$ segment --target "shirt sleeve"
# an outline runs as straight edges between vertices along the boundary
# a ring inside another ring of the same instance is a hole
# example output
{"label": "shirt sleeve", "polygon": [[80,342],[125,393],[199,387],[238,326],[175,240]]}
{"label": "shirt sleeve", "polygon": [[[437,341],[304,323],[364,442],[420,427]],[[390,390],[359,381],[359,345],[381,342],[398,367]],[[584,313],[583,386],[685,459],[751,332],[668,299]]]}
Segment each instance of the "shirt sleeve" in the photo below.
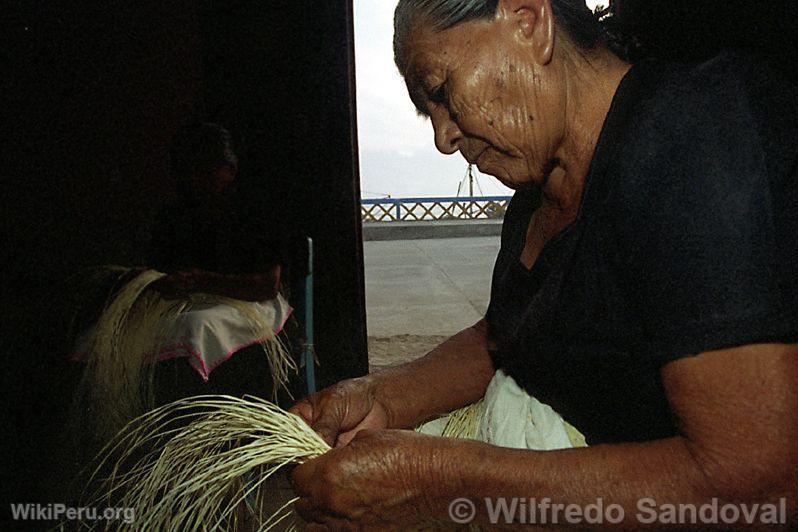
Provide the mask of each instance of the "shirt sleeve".
{"label": "shirt sleeve", "polygon": [[796,196],[795,166],[789,175],[774,175],[768,171],[768,152],[757,129],[763,118],[752,116],[743,91],[725,87],[717,98],[709,97],[672,113],[635,138],[644,148],[624,161],[619,184],[616,253],[619,276],[634,307],[647,350],[655,354],[660,364],[706,351],[754,343],[798,341],[798,319],[795,280],[798,276],[798,251],[795,246],[798,229],[797,217],[786,212],[785,194]]}

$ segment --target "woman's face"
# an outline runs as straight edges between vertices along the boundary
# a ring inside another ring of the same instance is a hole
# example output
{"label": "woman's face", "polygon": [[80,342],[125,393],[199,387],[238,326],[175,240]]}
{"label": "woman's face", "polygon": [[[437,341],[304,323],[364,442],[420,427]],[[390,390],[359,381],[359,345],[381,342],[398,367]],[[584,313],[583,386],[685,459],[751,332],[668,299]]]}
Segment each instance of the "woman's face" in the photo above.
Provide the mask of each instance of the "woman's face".
{"label": "woman's face", "polygon": [[424,27],[417,28],[411,35],[406,48],[408,61],[406,80],[410,96],[420,113],[430,117],[434,129],[436,146],[444,154],[460,153],[483,172],[494,176],[512,189],[542,183],[556,164],[556,152],[564,136],[565,109],[564,84],[552,62],[537,61],[530,36],[523,31],[515,14],[504,15],[500,13],[493,19],[469,21],[440,32],[434,32]]}

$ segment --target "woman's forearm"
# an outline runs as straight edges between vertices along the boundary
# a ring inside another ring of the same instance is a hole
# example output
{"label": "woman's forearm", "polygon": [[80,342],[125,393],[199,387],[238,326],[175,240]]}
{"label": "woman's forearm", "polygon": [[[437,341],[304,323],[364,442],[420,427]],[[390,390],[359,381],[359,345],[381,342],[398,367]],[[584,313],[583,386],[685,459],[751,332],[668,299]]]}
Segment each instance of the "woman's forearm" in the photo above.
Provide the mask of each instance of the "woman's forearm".
{"label": "woman's forearm", "polygon": [[[711,503],[713,498],[718,498],[721,505],[735,500],[727,494],[719,492],[701,464],[693,455],[683,437],[643,443],[616,444],[556,451],[535,451],[500,448],[477,442],[464,442],[459,451],[442,458],[446,463],[436,464],[435,468],[446,472],[438,477],[446,480],[445,495],[436,502],[439,515],[444,509],[441,504],[465,497],[475,505],[476,520],[488,524],[502,526],[511,518],[517,524],[531,524],[532,514],[538,523],[553,524],[555,517],[560,525],[590,525],[584,513],[579,517],[578,511],[596,511],[596,504],[602,508],[600,516],[604,526],[616,524],[634,529],[663,524],[659,518],[668,518],[660,509],[661,505],[692,505],[697,507]],[[567,504],[580,508],[570,518],[565,513]],[[763,498],[759,502],[780,503],[764,494],[756,494]],[[607,510],[610,505],[619,505],[623,510],[619,513],[616,508]],[[617,515],[625,517],[622,523],[615,523]],[[785,503],[789,515],[790,503]]]}
{"label": "woman's forearm", "polygon": [[488,350],[487,324],[483,320],[453,336],[425,356],[409,363],[375,373],[366,377],[374,381],[377,398],[388,411],[390,428],[406,428],[411,427],[437,414],[443,414],[481,399],[494,373],[494,369]]}
{"label": "woman's forearm", "polygon": [[[545,452],[501,449],[483,444],[466,444],[446,462],[444,457],[433,469],[444,472],[449,481],[447,496],[475,497],[484,510],[485,498],[516,497],[584,507],[599,503],[620,505],[631,529],[649,525],[663,505],[689,505],[712,509],[713,499],[719,504],[732,503],[746,504],[749,509],[758,504],[780,505],[780,520],[795,523],[798,519],[798,455],[795,444],[798,434],[795,413],[798,400],[798,344],[761,344],[729,348],[671,362],[662,369],[662,381],[681,432],[680,436],[652,442],[603,445],[587,448]],[[688,524],[687,529],[701,528]]]}

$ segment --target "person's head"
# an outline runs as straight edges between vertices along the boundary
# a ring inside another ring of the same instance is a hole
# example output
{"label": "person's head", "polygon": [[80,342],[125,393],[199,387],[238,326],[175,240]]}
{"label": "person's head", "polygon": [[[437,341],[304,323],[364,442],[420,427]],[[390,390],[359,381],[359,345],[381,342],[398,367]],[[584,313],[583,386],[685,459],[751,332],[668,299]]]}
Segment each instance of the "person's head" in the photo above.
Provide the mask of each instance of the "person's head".
{"label": "person's head", "polygon": [[608,56],[616,59],[605,47],[605,33],[597,16],[590,11],[583,0],[400,0],[395,11],[394,51],[396,64],[405,80],[412,100],[420,113],[430,117],[435,133],[435,142],[439,151],[448,154],[460,151],[467,160],[513,188],[544,181],[557,161],[557,155],[566,133],[566,117],[581,74]]}
{"label": "person's head", "polygon": [[212,195],[219,195],[224,193],[235,179],[238,163],[230,133],[220,125],[211,123],[191,123],[181,128],[175,135],[170,146],[170,165],[172,174],[177,184],[179,193],[183,195],[195,194]]}

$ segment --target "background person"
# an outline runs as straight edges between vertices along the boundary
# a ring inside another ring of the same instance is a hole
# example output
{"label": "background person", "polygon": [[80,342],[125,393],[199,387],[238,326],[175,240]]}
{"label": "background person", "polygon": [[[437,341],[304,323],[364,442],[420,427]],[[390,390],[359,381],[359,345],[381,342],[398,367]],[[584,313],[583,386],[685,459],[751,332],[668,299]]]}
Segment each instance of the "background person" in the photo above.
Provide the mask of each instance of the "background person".
{"label": "background person", "polygon": [[263,301],[276,296],[280,283],[286,237],[280,224],[260,223],[255,216],[242,213],[235,191],[235,181],[238,170],[238,160],[230,133],[221,126],[211,123],[191,123],[177,132],[170,147],[170,166],[176,184],[177,198],[162,208],[154,224],[148,255],[148,266],[170,274],[155,286],[165,295],[174,297],[193,292],[202,292],[251,301]]}

